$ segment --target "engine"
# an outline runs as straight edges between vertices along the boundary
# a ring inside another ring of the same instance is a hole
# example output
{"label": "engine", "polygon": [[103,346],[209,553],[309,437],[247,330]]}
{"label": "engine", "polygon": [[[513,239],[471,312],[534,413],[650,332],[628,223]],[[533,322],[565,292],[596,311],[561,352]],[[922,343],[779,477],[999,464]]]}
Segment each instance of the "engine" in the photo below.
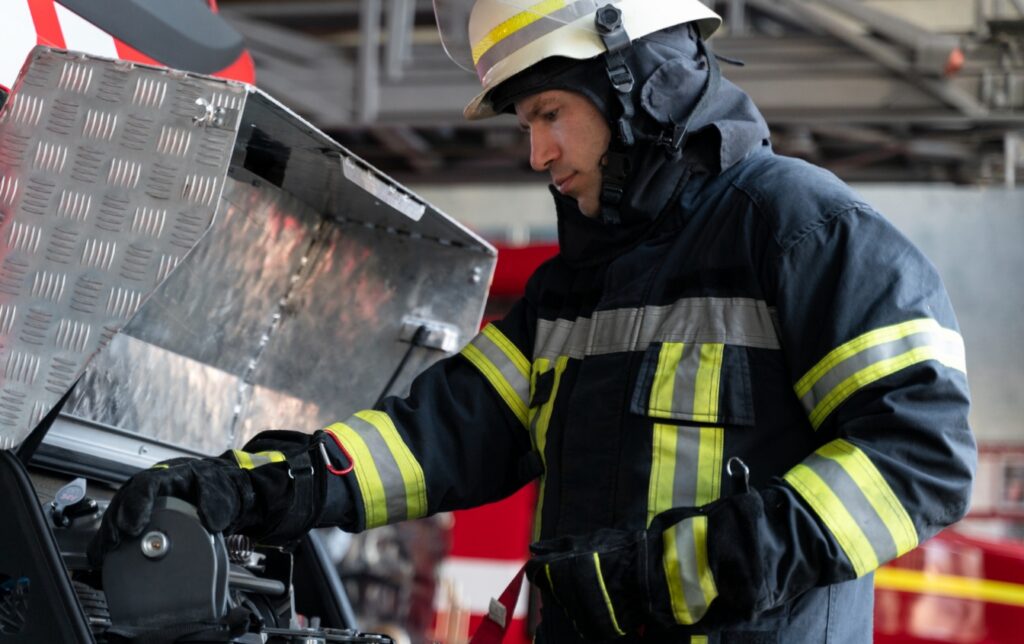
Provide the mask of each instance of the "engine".
{"label": "engine", "polygon": [[[354,623],[341,587],[314,534],[293,550],[259,546],[246,536],[211,534],[201,524],[194,507],[176,498],[160,498],[141,537],[123,543],[106,556],[99,570],[90,565],[84,551],[98,528],[105,505],[87,496],[86,480],[79,478],[62,487],[44,512],[52,526],[62,558],[72,575],[72,585],[97,643],[140,642],[226,642],[272,644],[325,644],[333,642],[391,644],[388,636],[362,633],[351,627]],[[300,606],[323,613],[315,615],[298,612]],[[297,571],[304,578],[296,583]]]}

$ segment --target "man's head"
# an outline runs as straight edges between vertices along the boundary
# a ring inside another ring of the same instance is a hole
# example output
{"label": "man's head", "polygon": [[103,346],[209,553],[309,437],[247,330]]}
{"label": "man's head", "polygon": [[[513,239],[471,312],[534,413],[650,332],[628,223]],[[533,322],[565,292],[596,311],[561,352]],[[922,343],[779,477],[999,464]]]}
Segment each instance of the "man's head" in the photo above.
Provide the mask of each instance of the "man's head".
{"label": "man's head", "polygon": [[580,212],[592,218],[599,213],[602,176],[601,164],[611,138],[611,132],[605,117],[588,97],[576,92],[558,89],[552,89],[520,98],[514,102],[515,113],[521,127],[529,133],[531,146],[530,165],[536,171],[549,173],[552,183],[561,194],[576,199]]}
{"label": "man's head", "polygon": [[[647,180],[667,156],[651,152],[665,140],[682,142],[677,114],[667,115],[656,103],[672,94],[672,112],[684,108],[682,116],[696,104],[673,88],[666,94],[664,80],[648,83],[665,63],[678,58],[677,64],[695,66],[694,73],[686,75],[684,94],[698,95],[709,84],[703,40],[714,32],[722,20],[698,0],[434,0],[439,27],[448,54],[458,63],[476,71],[484,89],[463,111],[469,120],[513,112],[531,136],[531,167],[549,174],[556,190],[576,200],[580,213],[612,224],[635,218],[631,213],[650,210],[654,203],[645,197]],[[669,73],[669,84],[681,82],[680,74]],[[460,7],[465,16],[453,18]]]}

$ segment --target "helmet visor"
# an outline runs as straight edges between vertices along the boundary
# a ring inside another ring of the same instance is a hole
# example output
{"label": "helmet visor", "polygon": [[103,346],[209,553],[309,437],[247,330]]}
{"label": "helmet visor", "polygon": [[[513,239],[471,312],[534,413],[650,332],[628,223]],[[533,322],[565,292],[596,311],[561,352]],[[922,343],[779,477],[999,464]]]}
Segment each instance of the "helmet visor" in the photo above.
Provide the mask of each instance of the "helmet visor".
{"label": "helmet visor", "polygon": [[[582,17],[596,11],[599,6],[616,3],[620,0],[518,0],[433,0],[434,11],[442,43],[447,54],[458,65],[469,71],[478,72],[477,64],[483,56],[500,44],[503,49],[514,48],[562,25],[578,21]],[[592,22],[584,21],[576,27],[589,31],[597,31]]]}
{"label": "helmet visor", "polygon": [[443,48],[450,59],[458,65],[468,71],[474,71],[472,57],[472,47],[469,41],[468,27],[470,14],[475,0],[433,0],[433,6],[435,18]]}

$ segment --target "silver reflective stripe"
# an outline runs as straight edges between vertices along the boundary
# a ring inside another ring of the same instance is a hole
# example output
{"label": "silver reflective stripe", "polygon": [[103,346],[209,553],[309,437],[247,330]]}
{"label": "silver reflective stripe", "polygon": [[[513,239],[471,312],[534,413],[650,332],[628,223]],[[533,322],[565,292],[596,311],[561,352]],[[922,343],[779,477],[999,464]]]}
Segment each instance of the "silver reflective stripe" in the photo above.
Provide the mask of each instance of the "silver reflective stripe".
{"label": "silver reflective stripe", "polygon": [[493,325],[488,325],[463,349],[462,354],[478,368],[525,427],[529,427],[528,410],[530,391],[530,364],[518,348]]}
{"label": "silver reflective stripe", "polygon": [[857,483],[846,471],[839,462],[815,453],[805,459],[802,463],[818,474],[841,502],[843,506],[856,521],[861,531],[875,553],[878,563],[891,561],[901,554],[889,530]]}
{"label": "silver reflective stripe", "polygon": [[686,298],[669,305],[595,312],[592,318],[538,320],[534,357],[553,359],[562,354],[578,360],[587,356],[645,350],[653,342],[717,343],[767,349],[780,349],[779,341],[772,319],[772,312],[764,301],[745,298]]}
{"label": "silver reflective stripe", "polygon": [[[700,578],[700,570],[697,537],[695,530],[695,521],[691,519],[680,522],[675,526],[673,531],[680,562],[680,573],[687,606],[691,618],[694,622],[700,619],[707,610],[709,602],[705,597]],[[706,517],[696,517],[705,521]]]}
{"label": "silver reflective stripe", "polygon": [[407,518],[408,509],[406,485],[394,456],[391,450],[381,434],[375,426],[359,417],[354,415],[345,421],[346,425],[354,431],[364,442],[371,455],[385,493],[387,516],[386,523],[393,523]]}
{"label": "silver reflective stripe", "polygon": [[943,346],[945,354],[957,351],[958,337],[951,337],[949,333],[942,330],[914,334],[868,348],[847,358],[820,377],[811,389],[800,400],[809,415],[822,400],[853,375],[881,361],[897,357],[916,348],[928,346]]}
{"label": "silver reflective stripe", "polygon": [[[567,24],[595,11],[597,7],[595,0],[578,0],[551,13],[544,13],[542,9],[532,11],[528,9],[507,21],[512,26],[506,27],[504,22],[484,38],[496,40],[474,63],[479,78],[483,79],[493,66],[519,49]],[[516,19],[521,17],[525,18],[526,25],[518,28],[514,25]],[[539,2],[535,7],[542,7],[549,2]],[[619,0],[606,0],[605,4],[614,3]],[[498,39],[499,34],[507,31],[507,35]],[[474,48],[480,45],[475,43]]]}
{"label": "silver reflective stripe", "polygon": [[[680,410],[686,415],[693,418],[697,385],[697,380],[700,373],[701,359],[701,344],[686,343],[683,347],[682,355],[675,369],[674,390],[671,408],[666,410],[651,410],[653,414],[656,411],[676,416]],[[672,414],[673,410],[677,410],[677,414]],[[673,507],[679,507],[678,503]]]}
{"label": "silver reflective stripe", "polygon": [[966,372],[966,364],[962,337],[956,331],[943,328],[933,319],[921,318],[870,331],[834,349],[797,382],[794,388],[808,412],[811,425],[817,430],[833,411],[854,393],[875,382],[908,367],[928,361],[937,361],[949,368]]}
{"label": "silver reflective stripe", "polygon": [[[700,430],[692,427],[681,428],[670,425],[665,425],[666,430],[677,432],[676,453],[676,469],[672,489],[672,508],[688,508],[696,505],[697,489],[697,475],[700,453]],[[673,531],[680,563],[679,572],[683,585],[683,592],[690,614],[700,611],[706,604],[697,574],[697,561],[696,544],[692,521],[684,521],[676,525]],[[700,615],[693,615],[694,620]]]}

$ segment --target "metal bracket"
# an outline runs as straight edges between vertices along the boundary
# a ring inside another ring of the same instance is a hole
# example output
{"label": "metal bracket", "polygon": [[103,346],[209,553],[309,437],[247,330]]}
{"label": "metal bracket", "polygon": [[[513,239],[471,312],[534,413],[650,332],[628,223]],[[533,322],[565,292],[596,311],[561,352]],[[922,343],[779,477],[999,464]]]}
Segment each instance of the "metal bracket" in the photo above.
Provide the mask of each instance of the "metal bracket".
{"label": "metal bracket", "polygon": [[240,114],[239,110],[215,105],[209,101],[201,97],[196,99],[197,113],[192,119],[194,124],[199,127],[209,127],[233,131],[237,129],[237,124]]}
{"label": "metal bracket", "polygon": [[459,347],[459,328],[448,323],[409,316],[402,319],[402,323],[399,340],[411,343],[419,328],[424,326],[425,330],[418,345],[424,347],[449,353],[456,351]]}

